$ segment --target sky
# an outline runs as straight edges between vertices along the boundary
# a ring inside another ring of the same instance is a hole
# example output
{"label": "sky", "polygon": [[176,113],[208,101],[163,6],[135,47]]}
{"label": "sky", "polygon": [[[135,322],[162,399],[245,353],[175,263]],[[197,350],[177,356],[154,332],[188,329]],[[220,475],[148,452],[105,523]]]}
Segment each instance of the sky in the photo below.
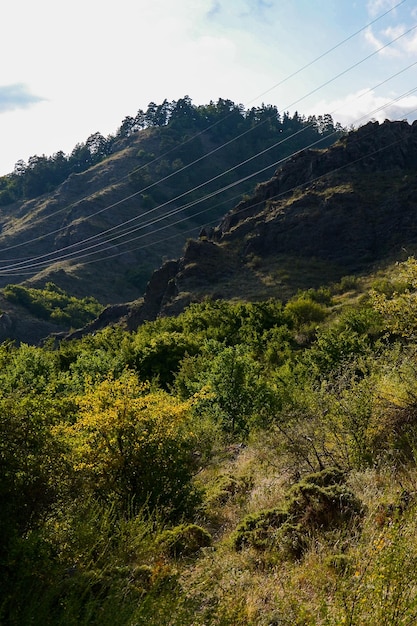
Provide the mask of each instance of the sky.
{"label": "sky", "polygon": [[3,0],[0,78],[0,176],[12,172],[17,161],[36,155],[50,156],[62,149],[68,155],[77,143],[85,141],[92,133],[115,134],[125,117],[147,109],[149,102],[173,101],[188,95],[196,106],[225,98],[250,108],[264,103],[276,105],[279,111],[298,112],[303,115],[331,113],[334,119],[345,126],[360,125],[371,119],[407,119],[411,121],[417,118],[417,6],[414,0],[122,0],[115,2],[95,0]]}

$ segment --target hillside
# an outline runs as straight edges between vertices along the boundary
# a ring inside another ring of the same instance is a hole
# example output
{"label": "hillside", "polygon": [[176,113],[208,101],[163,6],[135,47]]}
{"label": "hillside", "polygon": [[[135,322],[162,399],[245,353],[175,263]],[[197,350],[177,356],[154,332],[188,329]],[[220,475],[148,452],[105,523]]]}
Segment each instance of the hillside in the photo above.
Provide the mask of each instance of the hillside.
{"label": "hillside", "polygon": [[176,102],[150,103],[147,111],[125,119],[115,135],[105,139],[98,132],[66,156],[59,152],[51,157],[30,157],[28,164],[18,162],[13,173],[0,179],[0,287],[12,282],[41,287],[51,281],[76,297],[93,296],[103,304],[132,300],[141,296],[152,272],[165,260],[179,257],[187,237],[196,237],[203,225],[214,224],[247,192],[274,172],[277,163],[296,151],[312,144],[330,145],[343,131],[329,116],[305,119],[298,115],[282,114],[272,105],[247,110],[227,99],[197,107],[186,97]]}
{"label": "hillside", "polygon": [[[152,275],[142,300],[105,307],[92,298],[74,298],[50,280],[39,290],[23,284],[3,289],[0,305],[14,310],[0,316],[0,330],[14,339],[0,344],[0,536],[0,623],[10,626],[276,626],[410,626],[417,623],[417,261],[411,255],[417,244],[416,196],[417,123],[368,124],[325,150],[300,152],[234,207],[217,224],[186,244],[182,258],[165,262]],[[34,343],[35,328],[15,325],[17,303],[37,313],[44,330],[55,334],[40,346],[19,342],[17,333],[24,330]],[[78,320],[87,313],[93,321],[70,335],[54,329],[58,320]]]}
{"label": "hillside", "polygon": [[207,300],[190,306],[182,314],[142,324],[134,333],[111,327],[79,339],[40,347],[3,343],[0,347],[0,492],[3,500],[0,509],[0,622],[5,625],[62,626],[311,626],[410,626],[417,621],[417,472],[416,467],[417,411],[416,405],[417,261],[410,259],[373,279],[372,286],[355,279],[299,293],[285,304],[273,299],[252,303]]}
{"label": "hillside", "polygon": [[[166,263],[152,275],[142,302],[135,303],[125,321],[128,328],[134,329],[145,320],[152,320],[159,316],[179,314],[190,302],[198,302],[205,298],[255,301],[273,297],[286,300],[299,290],[329,285],[348,275],[363,275],[408,257],[417,249],[417,124],[387,121],[382,124],[370,123],[348,134],[326,150],[304,150],[280,167],[271,179],[258,185],[254,193],[226,214],[216,227],[203,229],[199,238],[188,242],[180,258]],[[105,318],[107,324],[112,312],[108,310]]]}
{"label": "hillside", "polygon": [[[199,237],[189,240],[179,253],[184,234],[163,241],[165,258],[178,256],[161,262],[161,250],[156,246],[152,257],[151,248],[139,249],[127,255],[115,252],[116,257],[85,265],[80,261],[55,264],[48,261],[47,267],[22,283],[28,286],[42,287],[50,277],[59,288],[82,295],[91,289],[99,300],[112,303],[96,322],[71,336],[78,336],[121,320],[127,328],[134,329],[144,321],[163,315],[177,315],[191,302],[198,302],[205,298],[254,301],[275,297],[285,301],[300,289],[329,285],[348,275],[365,275],[414,253],[417,241],[415,165],[417,161],[416,124],[386,121],[382,124],[370,123],[343,136],[328,148],[302,150],[281,165],[269,180],[260,183],[228,212],[214,220],[215,226],[198,226]],[[86,181],[79,188],[84,190],[94,183],[98,197],[107,192],[114,201],[122,191],[104,186],[112,171],[129,172],[134,164],[133,153],[147,141],[155,141],[155,134],[173,130],[168,127],[149,129],[120,140],[124,148],[83,173],[72,176],[55,191],[56,202],[72,196],[67,195],[80,178]],[[93,221],[81,218],[72,221],[68,231],[58,230],[57,239],[90,229]],[[42,324],[37,331],[26,332],[21,324],[21,338],[37,342],[45,336]],[[42,227],[30,212],[22,221],[34,233]],[[19,311],[9,311],[5,301],[3,311],[11,316],[16,328]],[[218,208],[206,200],[210,216],[215,215]],[[130,221],[128,208],[116,210]],[[55,327],[54,333],[65,333],[65,328]],[[123,183],[131,186],[132,172]],[[182,222],[172,226],[173,230],[184,227]],[[126,205],[138,202],[135,195]],[[194,218],[190,217],[184,222],[190,225]],[[73,207],[71,214],[74,218],[78,213]],[[5,283],[11,279],[7,274],[3,279]],[[6,327],[1,337],[8,337]],[[128,299],[134,303],[120,305]]]}

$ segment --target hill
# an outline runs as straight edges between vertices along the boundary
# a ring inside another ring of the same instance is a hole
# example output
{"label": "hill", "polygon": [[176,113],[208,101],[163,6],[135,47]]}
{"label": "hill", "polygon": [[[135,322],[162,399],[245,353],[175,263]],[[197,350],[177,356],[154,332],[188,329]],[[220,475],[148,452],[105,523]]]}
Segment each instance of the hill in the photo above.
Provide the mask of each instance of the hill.
{"label": "hill", "polygon": [[[348,275],[364,275],[410,256],[417,249],[417,177],[415,168],[417,161],[417,124],[387,121],[382,124],[372,122],[348,134],[326,150],[303,150],[281,166],[271,179],[258,185],[253,195],[243,200],[227,213],[216,227],[203,229],[198,239],[188,241],[179,260],[167,262],[151,276],[142,302],[135,303],[124,321],[132,330],[146,320],[155,319],[159,316],[179,314],[189,304],[206,298],[254,301],[275,297],[285,301],[299,290],[329,285]],[[112,312],[108,309],[103,319],[107,324]]]}
{"label": "hill", "polygon": [[49,281],[77,297],[93,296],[105,305],[141,297],[152,272],[166,259],[178,257],[188,236],[197,236],[202,226],[217,223],[221,216],[258,182],[272,174],[277,164],[294,152],[312,144],[329,145],[342,133],[341,127],[333,124],[331,116],[303,118],[297,113],[291,116],[270,105],[247,110],[229,100],[220,99],[205,106],[194,106],[188,96],[176,102],[151,103],[146,112],[140,110],[135,117],[126,117],[115,135],[105,138],[97,132],[75,148],[69,156],[60,152],[50,157],[31,157],[28,163],[18,162],[13,173],[0,179],[0,287],[12,282],[41,288]]}
{"label": "hill", "polygon": [[371,289],[359,280],[299,293],[285,304],[275,299],[253,303],[204,300],[187,308],[182,314],[142,324],[134,333],[109,327],[77,340],[33,346],[4,343],[0,346],[0,462],[0,534],[0,623],[13,625],[119,626],[269,626],[412,625],[417,621],[417,530],[416,409],[417,261],[412,258],[374,281]]}
{"label": "hill", "polygon": [[[9,625],[122,626],[341,626],[405,626],[417,623],[417,401],[417,260],[409,256],[416,244],[416,123],[368,124],[325,150],[301,152],[225,215],[216,228],[202,230],[199,239],[187,242],[182,258],[166,262],[152,276],[142,301],[109,306],[90,324],[63,341],[48,341],[39,346],[9,341],[0,344],[0,535],[0,622]],[[39,290],[22,285],[5,288],[3,294],[42,314],[44,323],[97,313],[98,301],[71,297],[52,281]],[[14,321],[4,313],[0,321],[6,330]]]}
{"label": "hill", "polygon": [[[286,300],[299,290],[337,282],[345,276],[366,274],[413,254],[417,243],[415,166],[417,159],[416,124],[386,121],[382,124],[371,122],[357,130],[345,134],[328,148],[300,150],[281,165],[269,180],[260,183],[212,226],[199,226],[199,238],[188,240],[180,257],[166,261],[151,273],[151,266],[158,261],[159,250],[142,262],[135,255],[145,255],[144,249],[126,254],[116,252],[117,264],[111,259],[84,265],[81,261],[52,263],[22,284],[41,287],[51,275],[56,285],[69,291],[77,289],[81,296],[94,284],[93,293],[113,302],[94,323],[73,336],[122,320],[127,328],[134,329],[143,322],[160,316],[178,314],[189,304],[206,298],[255,301],[273,297]],[[164,137],[163,132],[173,132],[169,126],[149,129],[120,140],[125,147],[82,174],[73,175],[55,191],[61,201],[80,176],[97,185],[97,194],[114,193],[100,188],[112,168],[125,167],[127,172],[133,163],[128,155],[147,142],[156,142],[155,136]],[[92,220],[81,219],[70,222],[78,234],[91,227]],[[24,221],[33,230],[40,227],[32,213]],[[138,288],[149,271],[150,278],[146,287]],[[139,176],[134,170],[123,184],[131,184],[132,177]],[[218,207],[211,208],[210,200],[205,200],[213,217]],[[114,305],[127,299],[134,301],[131,305]],[[43,338],[42,327],[32,337]],[[175,251],[174,247],[165,249],[171,258]],[[57,228],[59,239],[66,232]],[[182,223],[172,225],[173,230],[182,227]],[[136,202],[136,195],[127,204]],[[195,218],[186,218],[187,225]]]}

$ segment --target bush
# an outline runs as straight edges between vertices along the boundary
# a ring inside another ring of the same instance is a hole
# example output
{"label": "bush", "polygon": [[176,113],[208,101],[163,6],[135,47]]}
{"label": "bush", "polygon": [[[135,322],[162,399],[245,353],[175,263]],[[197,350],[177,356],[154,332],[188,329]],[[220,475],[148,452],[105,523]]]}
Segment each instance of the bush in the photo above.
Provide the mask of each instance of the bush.
{"label": "bush", "polygon": [[339,527],[356,516],[361,517],[363,508],[360,502],[344,483],[344,474],[338,468],[329,468],[317,473],[309,474],[301,481],[292,486],[287,492],[283,506],[248,516],[241,522],[232,536],[232,543],[237,551],[245,547],[251,547],[260,550],[275,550],[285,558],[300,558],[309,545],[309,540],[315,533],[329,530]]}
{"label": "bush", "polygon": [[239,524],[232,536],[232,542],[235,549],[239,550],[245,547],[253,547],[260,550],[270,549],[276,546],[276,541],[277,537],[276,530],[288,521],[288,513],[285,509],[275,508],[270,510],[262,511],[258,513],[246,516],[243,521]]}
{"label": "bush", "polygon": [[[338,482],[323,483],[321,479],[323,472],[316,474],[311,474],[291,488],[287,495],[287,510],[291,518],[297,520],[303,527],[312,530],[317,529],[326,530],[339,525],[357,515],[361,515],[362,511],[361,503],[345,485]],[[323,470],[326,475],[329,471]]]}
{"label": "bush", "polygon": [[173,558],[192,556],[196,554],[201,548],[210,546],[212,541],[211,535],[205,530],[199,526],[194,524],[182,524],[172,529],[164,531],[160,536],[159,541],[159,545],[163,552]]}
{"label": "bush", "polygon": [[288,302],[285,308],[285,311],[289,318],[293,320],[297,328],[298,328],[305,324],[316,323],[323,321],[327,314],[326,309],[323,305],[308,297],[302,296]]}
{"label": "bush", "polygon": [[24,307],[32,314],[40,319],[49,320],[59,325],[70,327],[79,327],[83,326],[98,316],[104,307],[93,298],[89,297],[81,299],[76,298],[67,294],[52,282],[48,282],[43,289],[28,288],[21,285],[8,284],[3,291],[4,297],[10,301]]}
{"label": "bush", "polygon": [[246,494],[249,490],[251,486],[251,482],[250,478],[246,477],[235,478],[235,477],[229,474],[221,474],[217,479],[209,492],[205,497],[205,501],[208,507],[224,506],[231,498],[233,498],[238,495]]}
{"label": "bush", "polygon": [[191,481],[195,467],[193,453],[195,438],[190,428],[189,417],[191,401],[181,402],[162,391],[151,391],[148,385],[138,383],[134,374],[128,373],[117,380],[110,378],[96,384],[87,385],[85,393],[78,398],[79,418],[74,424],[62,424],[59,429],[60,436],[70,448],[68,459],[81,490],[92,493],[105,500],[114,501],[125,510],[147,506],[152,512],[158,506],[161,512],[169,516],[183,513],[193,505],[196,496]]}

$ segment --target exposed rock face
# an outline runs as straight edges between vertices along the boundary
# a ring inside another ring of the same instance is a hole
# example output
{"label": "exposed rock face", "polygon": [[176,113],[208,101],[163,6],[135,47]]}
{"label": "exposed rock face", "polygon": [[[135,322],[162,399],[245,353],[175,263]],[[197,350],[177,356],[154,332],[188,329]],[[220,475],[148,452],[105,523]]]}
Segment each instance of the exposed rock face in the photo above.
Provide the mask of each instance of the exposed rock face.
{"label": "exposed rock face", "polygon": [[[133,328],[144,319],[153,319],[159,315],[177,313],[180,306],[198,298],[196,285],[213,283],[213,295],[220,277],[230,272],[236,276],[251,254],[267,259],[277,255],[328,260],[339,265],[347,273],[359,271],[389,255],[395,254],[404,246],[417,245],[417,122],[386,122],[381,125],[372,122],[351,133],[327,150],[305,150],[296,155],[281,168],[271,180],[259,185],[251,198],[242,202],[226,215],[217,228],[202,231],[199,241],[189,242],[180,260],[156,272],[148,285],[142,310],[130,318],[129,327]],[[234,258],[224,256],[224,248],[227,244],[234,249]],[[243,291],[235,297],[245,296]],[[180,297],[187,293],[187,298]]]}
{"label": "exposed rock face", "polygon": [[88,334],[93,333],[108,326],[116,324],[130,312],[131,305],[127,304],[120,304],[118,305],[113,305],[106,307],[98,317],[94,321],[82,328],[69,333],[67,332],[55,333],[53,336],[57,339],[78,339]]}
{"label": "exposed rock face", "polygon": [[135,307],[131,308],[126,320],[128,329],[133,330],[146,320],[154,320],[167,302],[176,295],[176,290],[175,279],[179,266],[180,261],[168,261],[160,268],[154,272],[148,284],[142,305],[137,308]]}
{"label": "exposed rock face", "polygon": [[96,320],[82,328],[70,333],[57,333],[53,336],[58,340],[65,339],[69,340],[77,339],[111,325],[122,323],[129,330],[136,329],[139,325],[148,320],[154,320],[166,302],[175,295],[175,283],[174,279],[178,270],[179,261],[170,261],[154,272],[148,284],[144,301],[108,306],[100,315]]}
{"label": "exposed rock face", "polygon": [[[410,126],[407,122],[386,122],[380,126],[377,122],[371,122],[351,133],[331,147],[323,151],[305,150],[292,157],[276,174],[271,180],[259,185],[253,197],[239,205],[226,215],[214,233],[214,239],[219,240],[237,225],[249,217],[264,212],[266,203],[281,200],[296,192],[300,187],[321,182],[326,175],[338,176],[344,181],[349,180],[354,176],[369,175],[376,173],[390,172],[391,176],[400,172],[415,169],[417,165],[417,121]],[[324,181],[328,187],[330,181]]]}
{"label": "exposed rock face", "polygon": [[[417,123],[387,122],[383,124],[370,123],[351,133],[327,150],[306,150],[299,153],[281,167],[272,179],[257,186],[253,196],[239,204],[224,217],[217,228],[202,230],[199,240],[188,242],[180,260],[167,262],[153,274],[146,290],[143,302],[115,311],[129,329],[133,330],[146,320],[151,320],[161,315],[177,314],[190,302],[205,296],[249,298],[259,295],[252,289],[249,297],[245,289],[250,258],[261,259],[265,266],[282,257],[330,263],[340,268],[340,275],[362,271],[374,264],[388,259],[392,261],[417,246]],[[111,310],[101,316],[101,323],[109,319]]]}
{"label": "exposed rock face", "polygon": [[13,328],[13,321],[11,317],[8,313],[4,313],[0,315],[0,340],[3,341],[10,336],[10,334]]}
{"label": "exposed rock face", "polygon": [[345,266],[350,271],[359,270],[367,263],[378,260],[393,249],[417,241],[416,210],[417,206],[415,170],[417,163],[417,122],[410,126],[407,122],[387,122],[383,124],[369,123],[325,151],[303,151],[286,163],[270,181],[258,186],[254,197],[240,204],[225,217],[212,236],[217,242],[246,239],[244,253],[265,256],[273,254],[294,254],[331,260]]}
{"label": "exposed rock face", "polygon": [[8,308],[8,312],[3,312],[0,316],[0,343],[9,340],[18,343],[38,344],[44,338],[51,335],[58,330],[58,326],[50,322],[36,318],[29,314],[23,313],[19,307],[3,301],[1,302]]}

